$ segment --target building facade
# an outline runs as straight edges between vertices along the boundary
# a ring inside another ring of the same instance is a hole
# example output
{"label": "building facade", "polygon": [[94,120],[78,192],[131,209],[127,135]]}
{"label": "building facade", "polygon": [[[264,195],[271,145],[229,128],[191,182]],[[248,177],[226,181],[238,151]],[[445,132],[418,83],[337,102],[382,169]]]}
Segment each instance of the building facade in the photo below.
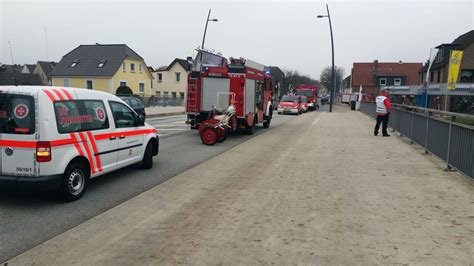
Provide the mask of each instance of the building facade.
{"label": "building facade", "polygon": [[52,85],[57,86],[72,87],[99,90],[115,94],[119,86],[128,86],[134,94],[144,97],[148,97],[155,94],[153,86],[153,77],[143,58],[125,44],[97,44],[93,45],[81,45],[65,55],[51,73]]}
{"label": "building facade", "polygon": [[154,79],[156,86],[156,96],[160,98],[177,99],[184,101],[186,96],[187,88],[187,78],[189,71],[190,66],[187,60],[183,59],[175,58],[169,65],[165,67],[161,67],[157,69],[153,73]]}
{"label": "building facade", "polygon": [[423,67],[422,63],[406,63],[401,61],[397,62],[379,62],[375,60],[370,63],[362,62],[364,63],[354,63],[351,73],[351,86],[352,92],[359,92],[360,88],[362,88],[362,92],[369,98],[373,98],[378,95],[381,89],[387,89],[393,86],[401,86],[418,85],[418,72]]}

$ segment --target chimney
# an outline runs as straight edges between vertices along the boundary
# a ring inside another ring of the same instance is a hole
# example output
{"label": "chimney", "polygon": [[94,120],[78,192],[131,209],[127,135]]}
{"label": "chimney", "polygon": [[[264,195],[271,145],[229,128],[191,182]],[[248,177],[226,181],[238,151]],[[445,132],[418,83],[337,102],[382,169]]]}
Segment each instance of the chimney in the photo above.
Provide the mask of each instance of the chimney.
{"label": "chimney", "polygon": [[374,67],[374,74],[377,75],[378,71],[378,60],[377,59],[373,61]]}

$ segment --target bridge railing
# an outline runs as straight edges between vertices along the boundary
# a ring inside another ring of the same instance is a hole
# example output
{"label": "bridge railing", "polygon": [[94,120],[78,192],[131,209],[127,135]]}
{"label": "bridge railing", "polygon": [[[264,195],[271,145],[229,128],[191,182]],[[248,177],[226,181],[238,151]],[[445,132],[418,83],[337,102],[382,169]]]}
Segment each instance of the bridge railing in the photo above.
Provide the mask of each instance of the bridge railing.
{"label": "bridge railing", "polygon": [[[400,133],[400,135],[409,138],[412,143],[416,143],[424,148],[426,153],[431,153],[446,161],[446,170],[450,170],[454,168],[462,172],[473,179],[474,177],[474,115],[469,115],[449,112],[406,105],[393,104],[388,125]],[[374,118],[376,117],[375,108],[375,104],[370,102],[361,102],[360,111]]]}

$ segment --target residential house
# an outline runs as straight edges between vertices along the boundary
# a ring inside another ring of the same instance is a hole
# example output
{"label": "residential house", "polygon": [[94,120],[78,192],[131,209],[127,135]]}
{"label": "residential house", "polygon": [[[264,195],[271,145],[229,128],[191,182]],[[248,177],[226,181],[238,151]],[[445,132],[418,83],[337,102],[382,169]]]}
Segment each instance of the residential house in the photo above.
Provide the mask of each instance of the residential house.
{"label": "residential house", "polygon": [[33,73],[36,66],[35,64],[24,64],[22,68],[21,73],[26,74],[31,74]]}
{"label": "residential house", "polygon": [[0,63],[0,85],[45,85],[39,76],[35,74],[28,74],[22,73],[23,67],[19,65],[5,65]]}
{"label": "residential house", "polygon": [[41,78],[42,79],[44,84],[51,84],[50,79],[50,74],[57,64],[58,63],[54,62],[38,61],[33,71],[33,74],[38,74]]}
{"label": "residential house", "polygon": [[[452,43],[441,44],[436,47],[438,50],[430,70],[429,77],[429,83],[432,84],[447,83],[447,79],[448,73],[450,52],[453,50],[459,50],[464,51],[461,63],[460,72],[457,82],[460,83],[474,83],[474,30],[472,30],[455,39]],[[427,62],[419,72],[419,84],[423,84],[425,82],[429,63]]]}
{"label": "residential house", "polygon": [[[459,36],[453,42],[441,44],[436,47],[438,50],[431,66],[428,78],[428,99],[421,98],[419,105],[424,105],[425,100],[429,107],[437,109],[444,109],[456,112],[464,112],[468,109],[472,109],[474,105],[474,30]],[[461,62],[460,69],[455,90],[451,91],[447,91],[447,82],[449,67],[449,61],[451,50],[458,50],[463,51],[463,56]],[[426,83],[426,77],[428,74],[429,61],[419,70],[418,76],[420,85]]]}
{"label": "residential house", "polygon": [[155,79],[156,85],[156,97],[168,97],[174,99],[179,99],[184,100],[186,96],[187,86],[187,77],[189,72],[190,66],[189,62],[184,59],[176,58],[167,66],[157,68],[153,74]]}
{"label": "residential house", "polygon": [[369,62],[353,63],[353,67],[351,73],[351,86],[352,92],[358,92],[362,86],[362,91],[365,95],[372,96],[377,96],[380,90],[384,88],[388,88],[392,86],[405,86],[418,84],[418,71],[422,68],[423,64],[421,63],[406,63],[401,61],[397,62],[378,62],[378,60],[374,60],[373,62]]}
{"label": "residential house", "polygon": [[146,64],[143,58],[125,44],[96,44],[94,45],[81,45],[65,55],[63,57],[50,74],[53,86],[58,86],[73,87],[99,90],[115,94],[118,87],[122,86],[126,86],[130,87],[133,93],[145,97],[154,96],[153,77]]}

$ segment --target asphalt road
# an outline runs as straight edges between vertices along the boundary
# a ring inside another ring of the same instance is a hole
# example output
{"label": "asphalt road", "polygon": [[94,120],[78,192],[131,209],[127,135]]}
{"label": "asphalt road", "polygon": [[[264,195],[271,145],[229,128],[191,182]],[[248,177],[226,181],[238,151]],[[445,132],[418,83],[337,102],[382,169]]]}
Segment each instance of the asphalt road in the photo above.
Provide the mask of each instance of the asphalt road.
{"label": "asphalt road", "polygon": [[[151,119],[147,122],[157,127],[160,137],[160,154],[155,158],[153,170],[142,170],[135,167],[129,167],[92,180],[84,197],[78,201],[70,203],[65,203],[58,200],[55,193],[44,193],[4,192],[0,194],[0,263],[5,261],[109,209],[169,179],[178,174],[247,140],[253,136],[237,135],[230,136],[225,142],[210,146],[203,145],[196,131],[191,129],[184,125],[185,115]],[[258,135],[281,125],[286,121],[296,117],[291,115],[281,116],[276,114],[269,129],[257,128],[254,135]]]}

